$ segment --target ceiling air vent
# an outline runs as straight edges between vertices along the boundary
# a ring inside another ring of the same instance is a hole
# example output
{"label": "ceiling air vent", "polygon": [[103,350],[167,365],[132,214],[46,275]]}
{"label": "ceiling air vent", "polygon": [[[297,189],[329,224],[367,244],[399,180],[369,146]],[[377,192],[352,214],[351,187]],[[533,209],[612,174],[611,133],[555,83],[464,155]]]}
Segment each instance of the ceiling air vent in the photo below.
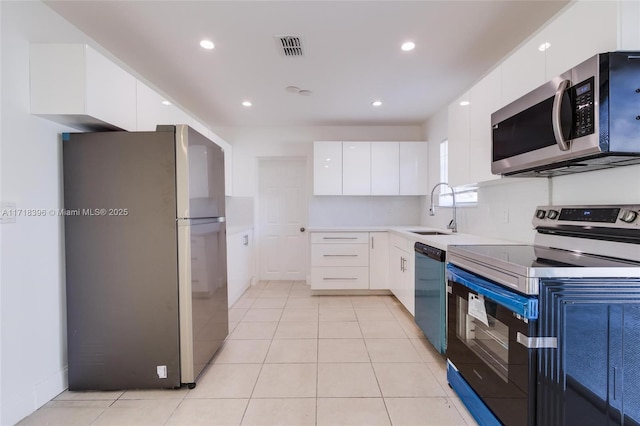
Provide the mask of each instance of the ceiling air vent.
{"label": "ceiling air vent", "polygon": [[299,56],[303,56],[302,44],[300,37],[294,36],[276,36],[277,42],[280,49],[284,56],[291,57]]}

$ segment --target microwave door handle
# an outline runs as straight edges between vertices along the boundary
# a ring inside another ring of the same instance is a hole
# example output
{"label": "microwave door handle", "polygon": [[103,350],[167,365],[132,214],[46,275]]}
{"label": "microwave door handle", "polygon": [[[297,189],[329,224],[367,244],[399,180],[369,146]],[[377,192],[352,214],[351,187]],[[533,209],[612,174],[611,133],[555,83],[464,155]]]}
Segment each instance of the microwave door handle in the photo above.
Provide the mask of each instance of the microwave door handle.
{"label": "microwave door handle", "polygon": [[552,123],[555,139],[558,146],[561,151],[569,151],[569,146],[568,142],[564,138],[562,133],[561,120],[561,108],[562,100],[564,93],[570,85],[570,80],[563,80],[559,85],[556,92],[554,99],[552,111]]}

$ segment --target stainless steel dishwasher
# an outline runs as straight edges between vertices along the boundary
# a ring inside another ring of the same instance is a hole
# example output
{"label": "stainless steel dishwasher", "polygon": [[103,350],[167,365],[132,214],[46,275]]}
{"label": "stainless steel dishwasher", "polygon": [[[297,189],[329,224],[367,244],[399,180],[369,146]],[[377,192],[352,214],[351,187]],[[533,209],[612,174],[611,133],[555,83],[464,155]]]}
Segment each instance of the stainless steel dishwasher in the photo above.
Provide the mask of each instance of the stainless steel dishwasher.
{"label": "stainless steel dishwasher", "polygon": [[430,342],[439,352],[444,354],[446,349],[446,294],[445,265],[446,251],[417,242],[414,246],[415,254],[415,321]]}

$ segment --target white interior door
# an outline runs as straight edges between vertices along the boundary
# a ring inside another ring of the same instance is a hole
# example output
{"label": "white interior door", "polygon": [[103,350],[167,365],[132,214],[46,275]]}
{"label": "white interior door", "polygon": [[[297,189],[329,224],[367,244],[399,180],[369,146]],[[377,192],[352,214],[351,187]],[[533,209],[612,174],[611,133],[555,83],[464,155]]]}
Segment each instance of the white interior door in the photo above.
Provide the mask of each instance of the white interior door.
{"label": "white interior door", "polygon": [[259,162],[259,192],[258,205],[259,227],[259,280],[305,280],[308,273],[308,242],[306,229],[308,196],[307,191],[306,159],[264,159]]}

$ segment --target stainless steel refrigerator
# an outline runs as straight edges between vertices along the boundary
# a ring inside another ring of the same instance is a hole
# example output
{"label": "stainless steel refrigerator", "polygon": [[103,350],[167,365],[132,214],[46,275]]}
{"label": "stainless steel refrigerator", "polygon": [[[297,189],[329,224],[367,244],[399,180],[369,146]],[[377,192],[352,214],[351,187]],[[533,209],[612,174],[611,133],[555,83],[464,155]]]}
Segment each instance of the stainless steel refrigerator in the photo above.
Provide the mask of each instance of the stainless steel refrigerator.
{"label": "stainless steel refrigerator", "polygon": [[69,390],[89,390],[171,388],[184,384],[194,387],[197,378],[228,334],[225,207],[224,180],[224,153],[216,144],[186,125],[159,126],[155,132],[108,132],[63,134],[63,146],[68,372]]}

